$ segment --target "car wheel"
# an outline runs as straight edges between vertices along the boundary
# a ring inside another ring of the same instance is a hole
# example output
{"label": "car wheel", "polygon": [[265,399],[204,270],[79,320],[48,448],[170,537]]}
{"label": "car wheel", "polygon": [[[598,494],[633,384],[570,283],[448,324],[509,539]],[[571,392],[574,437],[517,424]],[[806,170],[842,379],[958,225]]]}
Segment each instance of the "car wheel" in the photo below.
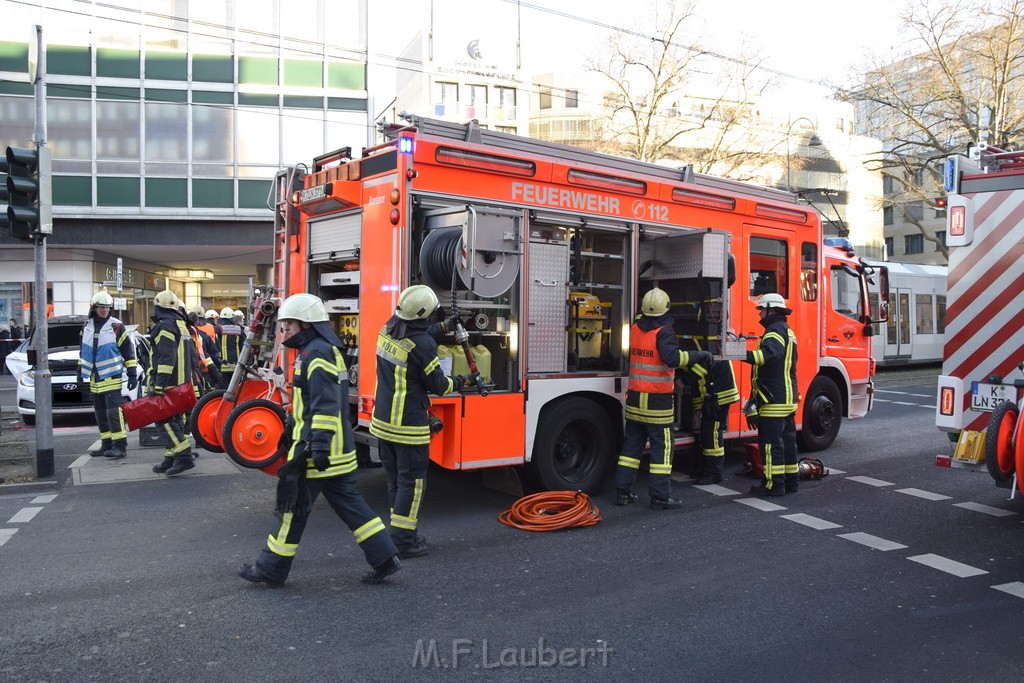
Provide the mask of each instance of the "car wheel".
{"label": "car wheel", "polygon": [[36,419],[34,415],[21,415],[24,424],[28,426],[34,426],[36,423]]}

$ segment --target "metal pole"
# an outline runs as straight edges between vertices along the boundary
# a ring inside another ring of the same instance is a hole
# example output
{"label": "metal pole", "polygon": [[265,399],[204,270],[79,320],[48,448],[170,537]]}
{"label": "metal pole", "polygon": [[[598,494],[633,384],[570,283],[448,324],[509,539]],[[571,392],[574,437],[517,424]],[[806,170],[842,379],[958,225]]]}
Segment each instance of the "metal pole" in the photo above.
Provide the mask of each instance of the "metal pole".
{"label": "metal pole", "polygon": [[[36,349],[35,394],[36,420],[36,475],[40,478],[54,477],[54,457],[52,411],[52,379],[48,364],[48,332],[46,276],[46,235],[40,230],[35,237],[35,294],[33,304],[33,320],[36,331],[35,339]],[[36,25],[37,54],[38,64],[34,86],[36,116],[33,139],[37,148],[45,147],[47,134],[45,73],[46,69],[46,55],[44,47],[42,25]]]}

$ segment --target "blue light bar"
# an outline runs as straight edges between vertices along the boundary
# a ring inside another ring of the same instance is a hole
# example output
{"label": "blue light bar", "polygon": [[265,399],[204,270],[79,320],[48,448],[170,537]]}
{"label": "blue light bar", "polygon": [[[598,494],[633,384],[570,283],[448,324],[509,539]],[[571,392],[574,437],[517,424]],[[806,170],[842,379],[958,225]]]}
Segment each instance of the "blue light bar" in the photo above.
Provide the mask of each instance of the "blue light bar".
{"label": "blue light bar", "polygon": [[400,136],[398,139],[398,152],[404,154],[412,154],[414,150],[414,138],[410,137]]}
{"label": "blue light bar", "polygon": [[947,193],[955,191],[956,177],[956,162],[955,158],[951,157],[946,160],[944,167],[943,176],[944,188]]}

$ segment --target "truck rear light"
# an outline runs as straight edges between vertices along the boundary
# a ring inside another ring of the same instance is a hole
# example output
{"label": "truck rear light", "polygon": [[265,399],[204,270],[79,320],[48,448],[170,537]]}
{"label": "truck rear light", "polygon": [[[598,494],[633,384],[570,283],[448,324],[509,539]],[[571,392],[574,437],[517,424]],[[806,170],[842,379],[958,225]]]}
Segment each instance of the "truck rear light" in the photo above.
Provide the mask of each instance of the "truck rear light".
{"label": "truck rear light", "polygon": [[966,228],[966,207],[962,205],[958,205],[950,208],[949,213],[949,236],[964,236]]}
{"label": "truck rear light", "polygon": [[398,225],[400,218],[400,211],[396,208],[391,210],[389,217],[390,222],[394,225]]}
{"label": "truck rear light", "polygon": [[360,396],[359,401],[359,412],[361,413],[372,414],[375,403],[375,398],[368,396]]}
{"label": "truck rear light", "polygon": [[939,400],[939,411],[941,415],[947,416],[951,416],[954,414],[955,406],[955,391],[953,387],[940,387]]}

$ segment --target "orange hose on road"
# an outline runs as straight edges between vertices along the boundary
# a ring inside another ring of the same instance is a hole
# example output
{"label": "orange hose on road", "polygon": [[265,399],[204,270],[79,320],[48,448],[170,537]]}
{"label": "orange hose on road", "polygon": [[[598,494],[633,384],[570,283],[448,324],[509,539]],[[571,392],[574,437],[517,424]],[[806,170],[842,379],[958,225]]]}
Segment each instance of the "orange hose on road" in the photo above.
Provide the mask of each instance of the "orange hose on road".
{"label": "orange hose on road", "polygon": [[548,491],[526,496],[516,501],[511,508],[498,515],[499,521],[506,525],[528,531],[541,532],[568,528],[594,525],[601,520],[599,509],[591,503],[587,495],[580,491]]}

